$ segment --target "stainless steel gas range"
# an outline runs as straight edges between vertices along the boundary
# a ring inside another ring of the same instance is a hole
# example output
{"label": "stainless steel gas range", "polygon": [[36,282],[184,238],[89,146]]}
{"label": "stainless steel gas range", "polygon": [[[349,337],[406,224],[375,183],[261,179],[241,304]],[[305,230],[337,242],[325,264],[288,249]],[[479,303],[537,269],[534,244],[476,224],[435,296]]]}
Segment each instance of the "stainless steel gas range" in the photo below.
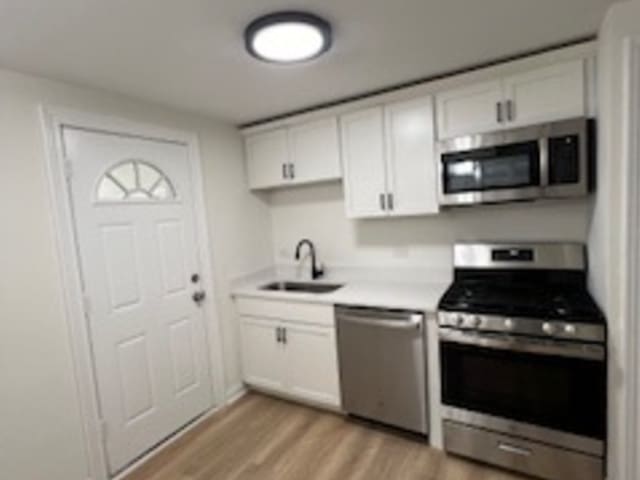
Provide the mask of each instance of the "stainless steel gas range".
{"label": "stainless steel gas range", "polygon": [[459,244],[454,247],[455,274],[453,283],[440,301],[438,312],[441,362],[444,444],[447,451],[549,480],[601,480],[604,476],[604,463],[606,428],[606,327],[603,315],[587,291],[585,248],[579,244]]}

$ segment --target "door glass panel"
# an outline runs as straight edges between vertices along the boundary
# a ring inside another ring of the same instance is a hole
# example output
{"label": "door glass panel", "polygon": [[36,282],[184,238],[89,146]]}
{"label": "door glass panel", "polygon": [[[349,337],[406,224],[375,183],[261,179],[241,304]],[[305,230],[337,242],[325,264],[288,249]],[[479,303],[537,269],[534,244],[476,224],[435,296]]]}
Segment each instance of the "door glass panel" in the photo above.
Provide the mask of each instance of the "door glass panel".
{"label": "door glass panel", "polygon": [[97,200],[106,202],[113,201],[163,201],[172,200],[177,197],[175,189],[169,178],[158,168],[146,162],[139,160],[121,162],[110,168],[99,181],[96,194]]}
{"label": "door glass panel", "polygon": [[126,191],[117,184],[109,177],[103,177],[99,184],[98,189],[97,195],[99,199],[106,200],[120,200],[124,199],[126,195]]}
{"label": "door glass panel", "polygon": [[166,180],[162,179],[153,190],[152,194],[154,198],[164,200],[172,197],[172,191],[170,186]]}
{"label": "door glass panel", "polygon": [[146,164],[142,163],[138,163],[139,182],[141,188],[146,190],[151,191],[156,184],[162,179],[162,174],[156,169]]}
{"label": "door glass panel", "polygon": [[133,162],[128,162],[118,166],[114,168],[109,172],[111,177],[114,179],[127,190],[136,188],[136,173],[135,168]]}

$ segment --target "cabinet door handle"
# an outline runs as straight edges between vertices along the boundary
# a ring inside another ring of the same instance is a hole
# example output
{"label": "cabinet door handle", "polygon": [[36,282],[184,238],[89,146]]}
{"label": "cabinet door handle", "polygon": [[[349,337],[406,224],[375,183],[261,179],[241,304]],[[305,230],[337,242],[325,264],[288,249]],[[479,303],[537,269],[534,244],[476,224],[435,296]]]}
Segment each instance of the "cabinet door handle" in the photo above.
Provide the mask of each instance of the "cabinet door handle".
{"label": "cabinet door handle", "polygon": [[276,341],[277,343],[281,343],[281,327],[276,327],[275,331],[276,337]]}
{"label": "cabinet door handle", "polygon": [[507,120],[511,122],[514,121],[514,104],[512,100],[507,100],[506,105],[506,114]]}
{"label": "cabinet door handle", "polygon": [[503,111],[502,102],[497,102],[496,105],[496,112],[497,122],[499,123],[503,123]]}
{"label": "cabinet door handle", "polygon": [[283,179],[287,179],[287,165],[288,164],[284,163],[282,165],[282,177]]}
{"label": "cabinet door handle", "polygon": [[386,197],[384,193],[380,193],[379,197],[380,207],[382,210],[386,210]]}
{"label": "cabinet door handle", "polygon": [[295,177],[295,172],[294,165],[293,163],[289,163],[289,177],[290,179],[294,179]]}
{"label": "cabinet door handle", "polygon": [[392,211],[394,210],[394,197],[393,193],[389,193],[387,196],[387,205],[389,210]]}
{"label": "cabinet door handle", "polygon": [[287,331],[286,327],[284,327],[280,330],[282,330],[282,342],[283,344],[287,344]]}

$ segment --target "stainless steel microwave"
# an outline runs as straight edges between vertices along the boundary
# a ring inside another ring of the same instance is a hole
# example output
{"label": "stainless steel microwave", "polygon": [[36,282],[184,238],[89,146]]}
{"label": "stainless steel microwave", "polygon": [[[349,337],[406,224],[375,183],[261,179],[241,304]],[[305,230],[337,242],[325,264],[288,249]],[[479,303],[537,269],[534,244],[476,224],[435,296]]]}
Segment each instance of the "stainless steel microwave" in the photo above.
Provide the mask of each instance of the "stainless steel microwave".
{"label": "stainless steel microwave", "polygon": [[586,117],[497,132],[466,136],[444,140],[438,143],[439,167],[439,203],[444,206],[450,206],[525,200],[582,196],[587,195],[593,187],[593,164],[595,156],[594,139],[594,121]]}

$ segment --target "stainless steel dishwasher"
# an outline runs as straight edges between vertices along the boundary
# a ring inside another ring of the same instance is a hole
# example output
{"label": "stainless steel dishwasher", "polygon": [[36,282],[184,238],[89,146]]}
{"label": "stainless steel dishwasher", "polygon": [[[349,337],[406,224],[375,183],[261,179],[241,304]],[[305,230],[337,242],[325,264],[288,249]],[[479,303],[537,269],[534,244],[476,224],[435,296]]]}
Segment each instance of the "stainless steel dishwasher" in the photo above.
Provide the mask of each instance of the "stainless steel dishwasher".
{"label": "stainless steel dishwasher", "polygon": [[348,414],[427,435],[428,431],[428,417],[426,369],[426,347],[425,322],[423,313],[408,311],[336,306],[336,312],[338,349],[342,407]]}

